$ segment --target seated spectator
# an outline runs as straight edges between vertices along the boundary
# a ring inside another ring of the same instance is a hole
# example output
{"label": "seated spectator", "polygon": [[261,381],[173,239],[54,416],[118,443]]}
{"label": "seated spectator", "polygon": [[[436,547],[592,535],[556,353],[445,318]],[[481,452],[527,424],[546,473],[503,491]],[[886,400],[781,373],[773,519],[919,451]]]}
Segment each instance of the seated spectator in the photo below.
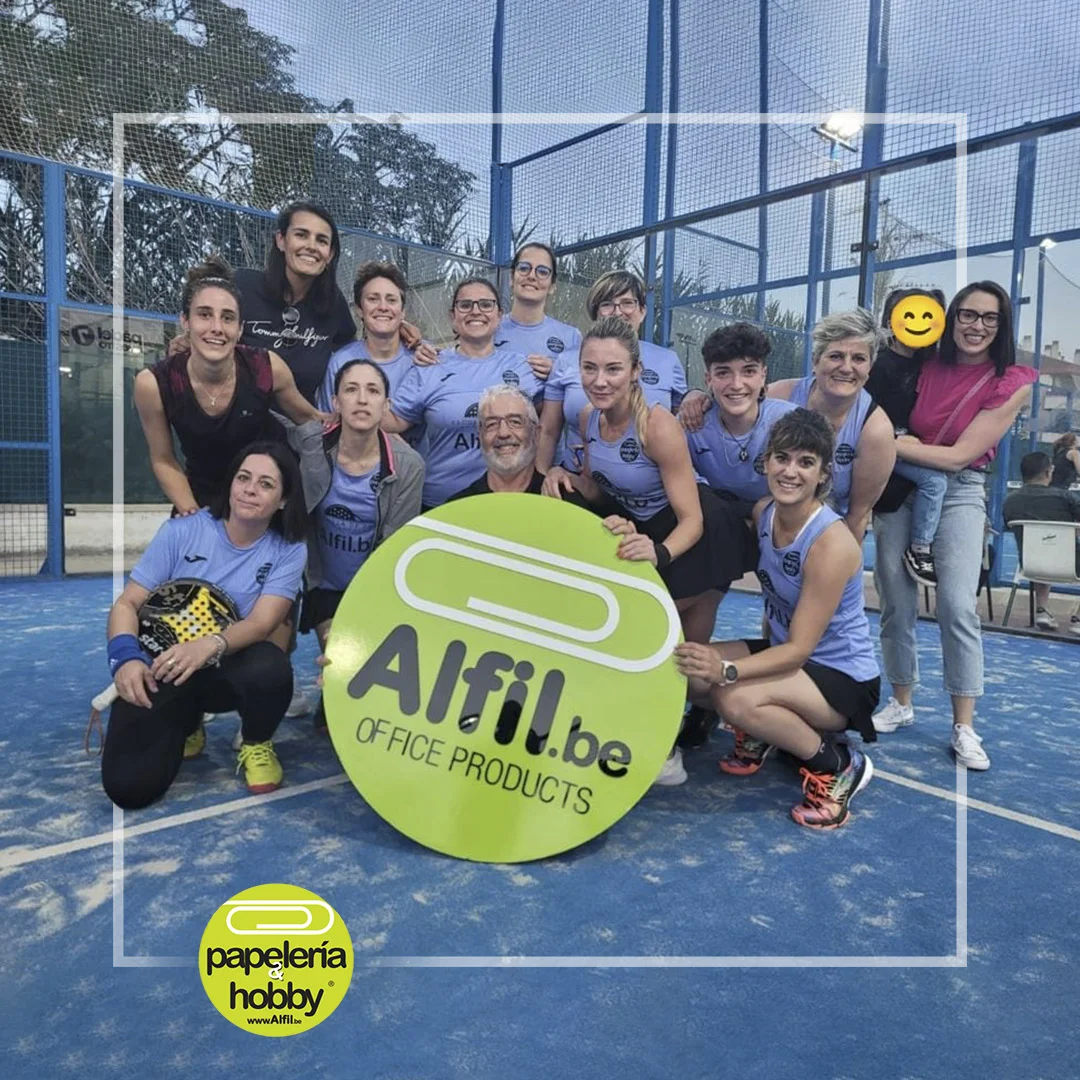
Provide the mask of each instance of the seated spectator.
{"label": "seated spectator", "polygon": [[[1012,522],[1028,520],[1067,522],[1080,521],[1080,497],[1051,484],[1055,464],[1045,452],[1035,452],[1025,455],[1021,462],[1022,487],[1008,496],[1004,502],[1003,515],[1006,526],[1011,526]],[[1047,608],[1050,586],[1042,583],[1034,583],[1036,602],[1035,622],[1038,629],[1058,630],[1057,621]],[[1080,636],[1080,614],[1073,614],[1069,631]],[[1017,544],[1022,556],[1022,528],[1013,529]],[[1080,544],[1078,544],[1076,566],[1080,574]]]}

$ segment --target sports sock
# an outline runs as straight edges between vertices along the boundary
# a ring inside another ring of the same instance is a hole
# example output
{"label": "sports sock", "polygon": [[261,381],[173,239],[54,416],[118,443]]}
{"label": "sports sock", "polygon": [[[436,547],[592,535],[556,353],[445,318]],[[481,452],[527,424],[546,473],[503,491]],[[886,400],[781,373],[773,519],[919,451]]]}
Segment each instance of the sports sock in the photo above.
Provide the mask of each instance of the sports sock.
{"label": "sports sock", "polygon": [[823,739],[816,753],[810,758],[803,762],[804,767],[814,773],[835,774],[842,772],[848,765],[851,759],[849,750],[846,744],[829,739]]}

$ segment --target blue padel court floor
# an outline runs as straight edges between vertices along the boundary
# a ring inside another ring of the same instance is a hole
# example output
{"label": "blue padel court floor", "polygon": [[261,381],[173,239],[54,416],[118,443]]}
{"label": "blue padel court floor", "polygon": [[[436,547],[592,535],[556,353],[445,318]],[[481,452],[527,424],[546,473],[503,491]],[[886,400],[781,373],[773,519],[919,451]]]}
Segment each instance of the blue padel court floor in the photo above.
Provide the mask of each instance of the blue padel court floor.
{"label": "blue padel court floor", "polygon": [[[916,723],[870,748],[877,776],[854,803],[851,825],[834,833],[805,832],[787,818],[799,795],[796,774],[775,758],[752,778],[725,777],[715,766],[731,737],[722,733],[687,758],[689,784],[651,793],[606,835],[564,856],[522,866],[470,864],[434,854],[396,833],[367,808],[307,719],[284,721],[276,739],[287,782],[274,796],[250,797],[234,774],[235,716],[213,722],[205,756],[185,765],[166,799],[146,811],[126,814],[122,849],[112,843],[113,809],[100,788],[99,761],[81,748],[91,697],[105,685],[104,626],[112,590],[107,578],[0,585],[5,701],[2,730],[4,781],[0,790],[0,995],[0,1072],[4,1077],[301,1076],[384,1078],[663,1078],[1063,1080],[1080,1076],[1077,998],[1080,987],[1080,644],[987,634],[987,691],[978,718],[993,769],[959,777],[948,750],[949,720],[935,624],[918,625],[922,674]],[[262,1039],[231,1026],[212,1008],[194,962],[205,922],[222,901],[250,886],[277,880],[303,886],[331,902],[351,930],[358,963],[343,1005],[318,1028],[291,1038]],[[753,635],[760,619],[757,598],[732,594],[720,610],[722,636]],[[303,639],[295,664],[314,684],[313,642]]]}

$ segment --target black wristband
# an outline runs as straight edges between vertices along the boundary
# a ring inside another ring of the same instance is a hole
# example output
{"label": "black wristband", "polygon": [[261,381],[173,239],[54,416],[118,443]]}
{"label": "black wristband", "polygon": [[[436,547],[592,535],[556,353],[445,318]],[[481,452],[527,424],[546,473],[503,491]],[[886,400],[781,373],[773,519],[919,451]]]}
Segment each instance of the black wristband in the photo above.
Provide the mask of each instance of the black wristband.
{"label": "black wristband", "polygon": [[671,561],[671,554],[663,543],[654,541],[654,546],[656,557],[656,566],[658,571],[662,571],[670,565]]}

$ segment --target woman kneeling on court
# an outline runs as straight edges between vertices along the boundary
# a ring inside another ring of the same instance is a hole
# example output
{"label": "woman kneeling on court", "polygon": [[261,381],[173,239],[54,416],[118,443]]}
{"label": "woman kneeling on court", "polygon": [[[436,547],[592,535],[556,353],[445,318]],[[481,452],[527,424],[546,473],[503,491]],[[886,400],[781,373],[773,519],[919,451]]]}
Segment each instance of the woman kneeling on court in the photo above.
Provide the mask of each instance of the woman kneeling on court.
{"label": "woman kneeling on court", "polygon": [[[201,721],[204,712],[240,712],[242,739],[236,771],[243,767],[248,789],[259,794],[281,786],[283,772],[270,740],[290,703],[293,679],[288,657],[267,638],[288,617],[301,586],[306,559],[304,508],[298,469],[287,448],[274,442],[254,443],[239,454],[230,466],[225,491],[209,508],[164,523],[140,559],[110,613],[108,624],[108,659],[119,697],[113,704],[103,751],[102,786],[113,802],[125,809],[143,808],[161,797],[173,782],[183,759],[199,753],[205,740]],[[151,592],[168,581],[195,578],[225,593],[234,603],[240,619],[222,631],[169,647],[152,660],[138,642],[139,610]]]}
{"label": "woman kneeling on court", "polygon": [[736,750],[719,764],[723,772],[746,776],[758,771],[773,746],[785,750],[801,761],[805,800],[790,811],[797,824],[826,830],[846,824],[850,800],[866,785],[873,773],[870,757],[833,735],[851,727],[867,742],[875,739],[871,716],[879,700],[880,680],[864,609],[861,550],[841,516],[824,504],[831,471],[833,436],[827,420],[800,407],[775,422],[766,450],[765,466],[770,495],[754,508],[760,551],[758,569],[770,639],[725,642],[714,645],[686,643],[675,648],[680,671],[690,678],[691,695],[708,701],[736,729]]}

